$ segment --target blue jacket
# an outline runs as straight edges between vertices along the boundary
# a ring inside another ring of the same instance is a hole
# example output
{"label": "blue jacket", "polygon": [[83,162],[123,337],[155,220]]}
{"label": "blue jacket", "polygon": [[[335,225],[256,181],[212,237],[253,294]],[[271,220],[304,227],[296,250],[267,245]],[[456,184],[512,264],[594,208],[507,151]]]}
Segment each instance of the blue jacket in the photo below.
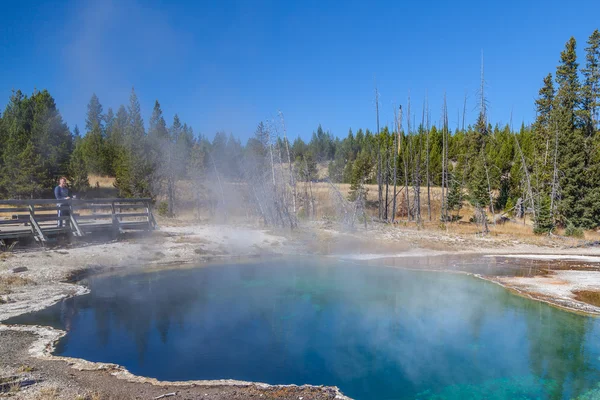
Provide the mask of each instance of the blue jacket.
{"label": "blue jacket", "polygon": [[68,188],[62,188],[58,185],[57,185],[54,190],[55,198],[58,200],[62,200],[69,196],[69,192]]}

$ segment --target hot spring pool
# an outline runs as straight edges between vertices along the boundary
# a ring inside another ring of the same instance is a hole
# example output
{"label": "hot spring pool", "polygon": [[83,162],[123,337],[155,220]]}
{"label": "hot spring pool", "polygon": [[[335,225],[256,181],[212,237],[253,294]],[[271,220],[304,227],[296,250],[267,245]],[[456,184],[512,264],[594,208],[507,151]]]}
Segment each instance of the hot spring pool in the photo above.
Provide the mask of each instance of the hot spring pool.
{"label": "hot spring pool", "polygon": [[595,399],[600,397],[600,320],[562,311],[542,303],[515,296],[497,285],[466,275],[361,265],[329,259],[302,258],[142,273],[93,277],[87,280],[91,294],[66,300],[40,312],[14,318],[6,323],[44,324],[67,330],[67,334],[59,344],[55,354],[123,365],[135,374],[166,380],[234,379],[279,384],[336,385],[345,394],[356,399],[572,399]]}

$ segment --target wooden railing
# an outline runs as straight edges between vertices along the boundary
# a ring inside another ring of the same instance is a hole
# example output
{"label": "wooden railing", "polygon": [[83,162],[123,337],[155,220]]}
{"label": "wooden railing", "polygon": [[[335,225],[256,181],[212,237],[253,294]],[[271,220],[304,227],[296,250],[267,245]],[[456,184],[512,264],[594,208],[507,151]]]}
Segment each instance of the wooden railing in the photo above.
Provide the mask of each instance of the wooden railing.
{"label": "wooden railing", "polygon": [[62,200],[42,199],[20,200],[0,200],[0,239],[17,238],[32,235],[36,241],[44,242],[48,241],[50,236],[55,236],[62,233],[67,233],[80,237],[99,231],[109,231],[116,235],[125,230],[152,230],[157,228],[157,224],[151,209],[151,200],[146,198],[111,198],[109,199],[80,199]]}

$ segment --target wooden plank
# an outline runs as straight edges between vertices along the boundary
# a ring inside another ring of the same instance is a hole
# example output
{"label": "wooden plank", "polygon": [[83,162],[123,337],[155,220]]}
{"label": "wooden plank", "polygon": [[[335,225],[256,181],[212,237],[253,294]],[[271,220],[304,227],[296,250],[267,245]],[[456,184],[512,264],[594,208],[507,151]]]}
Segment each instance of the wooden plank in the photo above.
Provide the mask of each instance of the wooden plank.
{"label": "wooden plank", "polygon": [[34,234],[34,238],[38,239],[39,241],[43,242],[47,241],[47,237],[45,235],[42,231],[35,217],[35,214],[33,205],[29,205],[30,211],[30,220],[32,228],[32,233]]}
{"label": "wooden plank", "polygon": [[137,221],[133,222],[122,222],[121,225],[121,229],[124,230],[148,230],[148,225],[147,221]]}
{"label": "wooden plank", "polygon": [[74,235],[78,237],[80,237],[84,236],[84,235],[80,228],[76,218],[75,214],[72,210],[69,214],[71,226]]}
{"label": "wooden plank", "polygon": [[53,211],[55,211],[56,212],[59,208],[59,206],[55,206],[53,207],[37,207],[35,208],[35,212]]}
{"label": "wooden plank", "polygon": [[115,204],[115,206],[120,208],[121,209],[144,209],[147,207],[143,204],[138,205],[126,204]]}
{"label": "wooden plank", "polygon": [[111,212],[112,232],[114,237],[117,237],[120,231],[120,227],[119,220],[116,216],[116,215],[115,202],[111,203]]}
{"label": "wooden plank", "polygon": [[68,204],[70,200],[66,200],[46,199],[38,199],[36,200],[0,200],[0,205],[23,205],[27,206],[31,205],[48,204]]}
{"label": "wooden plank", "polygon": [[97,208],[102,209],[107,209],[111,208],[111,204],[97,204],[87,203],[85,204],[75,204],[74,203],[73,208],[79,210],[83,209],[85,210]]}
{"label": "wooden plank", "polygon": [[29,210],[29,208],[25,207],[19,207],[17,208],[0,208],[0,213],[7,213],[24,212],[28,212]]}
{"label": "wooden plank", "polygon": [[132,217],[148,217],[148,213],[146,212],[142,213],[117,213],[115,214],[116,216],[121,218]]}
{"label": "wooden plank", "polygon": [[150,215],[152,223],[153,230],[154,229],[158,229],[158,225],[154,216],[152,212],[150,210]]}
{"label": "wooden plank", "polygon": [[89,215],[80,215],[77,217],[79,221],[80,220],[85,220],[104,219],[112,219],[112,214],[91,214]]}
{"label": "wooden plank", "polygon": [[148,198],[104,198],[102,199],[77,199],[73,201],[82,202],[93,202],[109,204],[114,202],[115,203],[134,203],[139,202],[143,203],[152,201]]}
{"label": "wooden plank", "polygon": [[12,239],[29,238],[33,235],[32,234],[30,230],[25,230],[27,231],[20,231],[4,232],[0,231],[0,239]]}
{"label": "wooden plank", "polygon": [[0,220],[0,225],[21,225],[24,223],[28,223],[30,219],[28,216],[24,218],[14,219],[4,220]]}
{"label": "wooden plank", "polygon": [[70,219],[70,216],[62,216],[58,217],[57,215],[53,216],[43,216],[37,215],[35,218],[37,222],[41,222],[54,221],[58,222],[60,220],[64,221]]}
{"label": "wooden plank", "polygon": [[15,206],[23,205],[27,206],[31,205],[54,204],[84,204],[88,203],[109,204],[113,202],[118,203],[146,203],[152,200],[148,198],[107,198],[105,199],[75,199],[67,200],[45,199],[25,199],[21,200],[15,199],[7,199],[9,200],[0,199],[0,205],[17,205]]}

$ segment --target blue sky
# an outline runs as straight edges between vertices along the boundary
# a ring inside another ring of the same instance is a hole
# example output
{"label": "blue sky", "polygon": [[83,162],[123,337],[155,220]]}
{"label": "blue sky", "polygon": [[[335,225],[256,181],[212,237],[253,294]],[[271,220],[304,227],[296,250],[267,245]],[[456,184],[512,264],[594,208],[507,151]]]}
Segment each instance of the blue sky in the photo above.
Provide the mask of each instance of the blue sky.
{"label": "blue sky", "polygon": [[135,87],[147,122],[156,98],[162,105],[168,124],[176,113],[197,132],[211,137],[219,130],[247,139],[260,121],[277,117],[278,109],[284,113],[289,136],[308,138],[318,125],[338,136],[345,136],[350,128],[375,128],[374,84],[380,88],[381,125],[393,122],[393,106],[406,105],[409,93],[419,122],[424,98],[428,92],[432,121],[440,120],[443,92],[447,92],[451,127],[456,125],[466,92],[467,96],[467,123],[475,119],[481,55],[484,51],[486,88],[492,122],[508,123],[512,109],[514,125],[534,119],[534,101],[545,74],[554,71],[565,42],[573,35],[578,41],[579,62],[583,63],[585,42],[594,29],[600,28],[600,1],[582,1],[570,3],[554,1],[357,1],[131,1],[3,1],[0,17],[0,106],[3,110],[13,88],[30,93],[36,88],[51,91],[68,126],[84,126],[86,105],[94,91],[106,110],[127,103],[131,86]]}

